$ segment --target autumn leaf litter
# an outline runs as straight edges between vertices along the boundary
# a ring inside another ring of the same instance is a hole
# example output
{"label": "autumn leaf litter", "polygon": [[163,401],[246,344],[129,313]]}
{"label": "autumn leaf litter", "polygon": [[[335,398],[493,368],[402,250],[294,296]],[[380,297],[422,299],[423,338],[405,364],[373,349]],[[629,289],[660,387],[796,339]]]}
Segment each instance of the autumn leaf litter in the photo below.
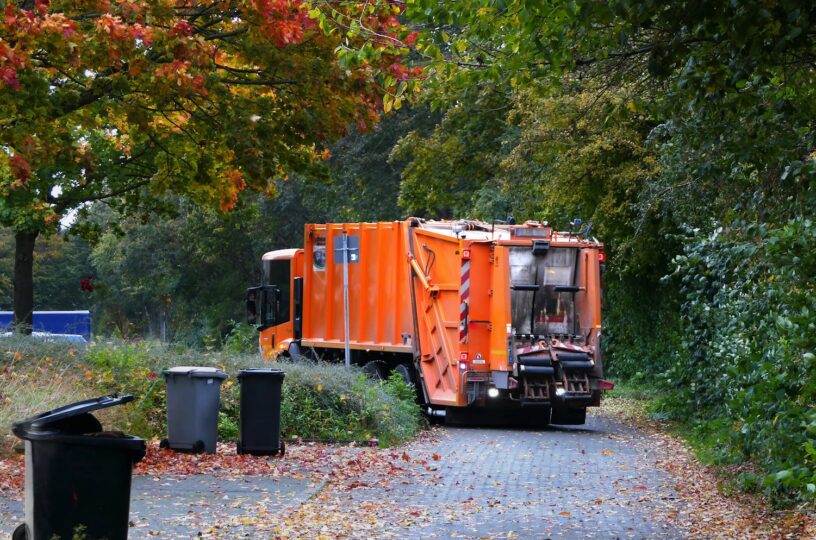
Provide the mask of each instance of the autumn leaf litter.
{"label": "autumn leaf litter", "polygon": [[[410,527],[430,527],[434,523],[427,507],[404,506],[393,496],[349,505],[349,491],[369,489],[390,492],[405,484],[434,484],[441,476],[436,463],[445,457],[432,452],[439,434],[432,430],[422,434],[419,441],[405,446],[385,449],[308,443],[290,445],[286,456],[270,458],[236,454],[234,445],[220,444],[216,455],[180,453],[159,448],[158,441],[149,441],[146,456],[135,468],[134,475],[148,475],[157,479],[203,474],[225,479],[260,477],[271,479],[295,479],[307,482],[315,489],[310,497],[281,511],[274,508],[274,501],[268,497],[245,504],[239,515],[226,516],[219,522],[200,523],[199,538],[232,538],[238,533],[250,535],[261,533],[272,538],[380,538],[397,537],[393,531]],[[598,414],[613,418],[633,428],[627,432],[608,434],[610,438],[634,439],[637,444],[648,448],[647,459],[641,459],[635,467],[658,468],[672,475],[674,496],[653,499],[646,486],[621,483],[617,490],[637,494],[636,502],[652,504],[659,519],[672,523],[691,538],[735,539],[742,538],[790,539],[816,537],[814,514],[804,510],[772,511],[764,500],[754,495],[722,493],[723,478],[715,469],[701,465],[687,445],[638,413],[627,403],[620,399],[608,401]],[[23,493],[23,458],[16,455],[0,461],[0,496],[20,501]],[[451,514],[475,512],[491,502],[465,498],[463,503],[447,510]],[[606,501],[582,501],[573,510],[589,511]],[[201,500],[199,506],[217,505],[219,501]],[[150,531],[151,536],[162,536],[158,531]]]}

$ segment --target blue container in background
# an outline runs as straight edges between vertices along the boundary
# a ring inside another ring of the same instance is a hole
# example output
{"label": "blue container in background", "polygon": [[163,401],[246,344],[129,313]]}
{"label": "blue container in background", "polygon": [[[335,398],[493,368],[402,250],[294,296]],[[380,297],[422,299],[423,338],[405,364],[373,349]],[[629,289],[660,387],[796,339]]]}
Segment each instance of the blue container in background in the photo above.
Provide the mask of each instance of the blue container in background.
{"label": "blue container in background", "polygon": [[[68,335],[79,335],[89,342],[91,335],[91,316],[89,310],[79,311],[33,311],[33,331],[51,334]],[[13,312],[7,311],[0,311],[0,332],[6,332],[11,331],[13,320]]]}

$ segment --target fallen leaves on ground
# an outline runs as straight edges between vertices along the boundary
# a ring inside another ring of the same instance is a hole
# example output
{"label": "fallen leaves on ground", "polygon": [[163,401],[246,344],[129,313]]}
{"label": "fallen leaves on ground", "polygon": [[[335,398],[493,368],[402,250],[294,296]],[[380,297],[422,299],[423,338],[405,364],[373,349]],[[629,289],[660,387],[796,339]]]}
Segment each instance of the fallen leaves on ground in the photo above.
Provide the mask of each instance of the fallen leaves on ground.
{"label": "fallen leaves on ground", "polygon": [[21,500],[24,483],[24,457],[21,455],[16,455],[8,458],[0,460],[0,495],[12,499]]}
{"label": "fallen leaves on ground", "polygon": [[[639,430],[644,443],[648,446],[651,458],[644,466],[655,466],[670,473],[675,479],[674,489],[681,501],[665,501],[660,507],[663,517],[684,530],[690,539],[766,539],[770,540],[785,539],[816,538],[816,514],[802,510],[774,510],[769,507],[769,502],[758,495],[740,492],[724,494],[722,473],[716,468],[703,465],[696,458],[693,450],[684,441],[668,433],[656,422],[647,420],[643,408],[629,400],[616,398],[607,400],[598,414],[614,417]],[[645,490],[645,485],[633,488]]]}
{"label": "fallen leaves on ground", "polygon": [[356,451],[350,447],[332,447],[328,445],[313,443],[294,446],[282,457],[255,456],[246,454],[238,454],[234,444],[218,443],[216,454],[200,454],[181,452],[159,448],[159,441],[148,441],[145,458],[134,467],[134,475],[174,475],[209,474],[219,477],[248,476],[258,475],[274,477],[284,475],[299,477],[306,475],[317,475],[326,471],[346,453]]}

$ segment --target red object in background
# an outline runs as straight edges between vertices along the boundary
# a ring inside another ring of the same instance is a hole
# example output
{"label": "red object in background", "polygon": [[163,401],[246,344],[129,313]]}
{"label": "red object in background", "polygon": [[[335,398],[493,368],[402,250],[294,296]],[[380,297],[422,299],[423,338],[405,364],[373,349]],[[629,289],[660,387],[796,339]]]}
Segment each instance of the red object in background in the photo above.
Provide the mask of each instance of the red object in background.
{"label": "red object in background", "polygon": [[81,281],[80,286],[80,290],[86,292],[90,293],[94,291],[94,288],[90,281],[94,278],[91,276],[89,276],[82,280]]}

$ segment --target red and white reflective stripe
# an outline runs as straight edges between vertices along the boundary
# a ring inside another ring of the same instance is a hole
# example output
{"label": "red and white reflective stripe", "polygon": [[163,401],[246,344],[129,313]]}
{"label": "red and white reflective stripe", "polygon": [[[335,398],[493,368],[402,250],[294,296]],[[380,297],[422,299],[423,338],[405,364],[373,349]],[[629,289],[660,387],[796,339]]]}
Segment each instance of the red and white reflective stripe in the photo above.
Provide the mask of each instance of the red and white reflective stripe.
{"label": "red and white reflective stripe", "polygon": [[460,311],[460,343],[467,343],[468,330],[467,325],[468,306],[470,290],[470,259],[462,259],[461,276],[461,285],[460,292],[461,296]]}

